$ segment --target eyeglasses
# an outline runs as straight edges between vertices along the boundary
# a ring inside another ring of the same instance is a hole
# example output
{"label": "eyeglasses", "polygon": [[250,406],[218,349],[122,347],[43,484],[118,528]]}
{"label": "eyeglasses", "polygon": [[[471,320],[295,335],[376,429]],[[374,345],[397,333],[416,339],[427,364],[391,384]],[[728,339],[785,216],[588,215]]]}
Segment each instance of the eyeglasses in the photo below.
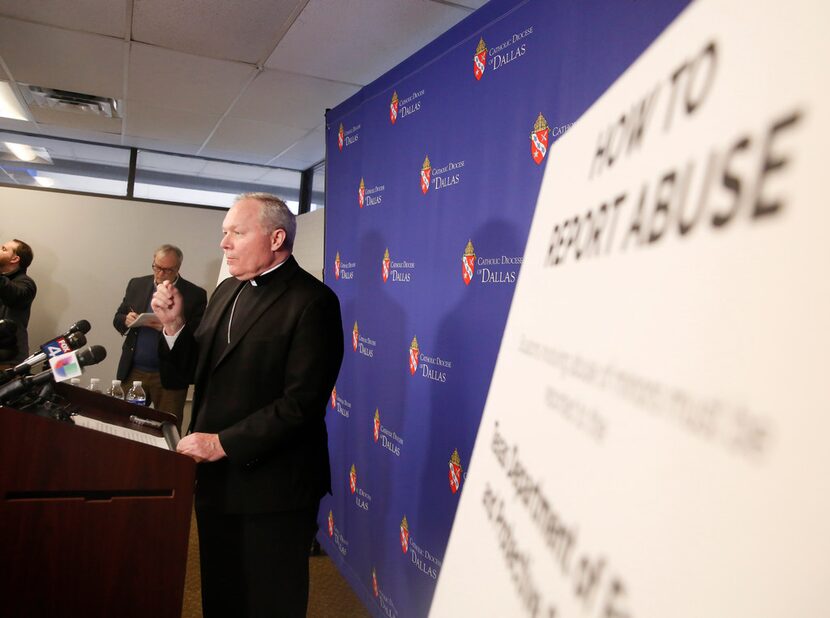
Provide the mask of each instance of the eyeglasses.
{"label": "eyeglasses", "polygon": [[168,268],[162,268],[157,265],[154,262],[151,266],[153,271],[157,273],[170,273],[170,274],[178,272],[178,267]]}

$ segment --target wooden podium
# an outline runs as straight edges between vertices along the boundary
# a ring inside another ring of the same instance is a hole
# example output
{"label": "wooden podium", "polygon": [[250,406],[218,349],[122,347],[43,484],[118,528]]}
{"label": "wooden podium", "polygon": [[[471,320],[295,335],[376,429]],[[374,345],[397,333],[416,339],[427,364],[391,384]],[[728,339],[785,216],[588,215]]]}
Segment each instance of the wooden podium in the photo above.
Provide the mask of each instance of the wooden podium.
{"label": "wooden podium", "polygon": [[[192,459],[168,450],[7,407],[0,408],[0,616],[25,616],[177,617],[181,615],[196,463]],[[82,409],[83,416],[160,436],[162,431],[136,426],[128,421],[132,414],[159,421],[176,422],[174,415],[145,408],[65,384],[57,384],[57,394]]]}

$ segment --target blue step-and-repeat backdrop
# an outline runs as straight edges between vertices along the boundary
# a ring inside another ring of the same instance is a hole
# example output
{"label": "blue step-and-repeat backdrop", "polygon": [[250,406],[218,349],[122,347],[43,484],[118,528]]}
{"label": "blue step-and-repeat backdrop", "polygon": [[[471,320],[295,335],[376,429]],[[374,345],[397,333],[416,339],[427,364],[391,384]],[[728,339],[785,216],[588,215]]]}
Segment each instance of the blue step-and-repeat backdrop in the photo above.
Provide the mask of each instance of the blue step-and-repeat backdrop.
{"label": "blue step-and-repeat backdrop", "polygon": [[[377,616],[425,616],[429,610],[468,467],[545,166],[556,164],[555,142],[681,11],[687,0],[530,0],[523,2],[493,0],[444,35],[327,114],[327,191],[325,281],[340,297],[347,348],[327,417],[334,495],[324,497],[319,518],[321,544],[365,604]],[[614,150],[619,135],[612,124],[596,148]]]}

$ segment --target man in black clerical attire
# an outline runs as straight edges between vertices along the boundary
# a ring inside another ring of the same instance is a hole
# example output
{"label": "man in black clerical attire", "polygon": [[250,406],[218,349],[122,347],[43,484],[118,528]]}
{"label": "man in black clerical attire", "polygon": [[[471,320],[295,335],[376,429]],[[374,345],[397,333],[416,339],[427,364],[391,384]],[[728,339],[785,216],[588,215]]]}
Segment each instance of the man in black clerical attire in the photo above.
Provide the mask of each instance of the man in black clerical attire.
{"label": "man in black clerical attire", "polygon": [[196,512],[199,532],[204,616],[208,618],[234,616],[305,616],[308,596],[308,558],[321,497],[331,490],[325,411],[343,356],[343,332],[337,295],[300,267],[292,255],[297,220],[282,200],[269,194],[245,194],[238,199],[225,217],[221,243],[231,276],[219,285],[212,296],[200,326],[194,331],[181,314],[181,295],[169,281],[159,285],[151,305],[163,325],[164,341],[161,351],[161,372],[182,381],[195,380],[194,415],[189,434],[182,439],[177,450],[197,460]]}

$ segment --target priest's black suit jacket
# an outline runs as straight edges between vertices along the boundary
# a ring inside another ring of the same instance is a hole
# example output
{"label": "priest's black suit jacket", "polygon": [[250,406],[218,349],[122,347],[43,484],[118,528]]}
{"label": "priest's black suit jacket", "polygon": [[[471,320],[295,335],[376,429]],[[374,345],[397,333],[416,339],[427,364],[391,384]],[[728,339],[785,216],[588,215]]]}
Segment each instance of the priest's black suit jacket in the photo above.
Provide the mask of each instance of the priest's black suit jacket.
{"label": "priest's black suit jacket", "polygon": [[[196,503],[230,513],[264,513],[315,507],[322,496],[332,490],[324,413],[343,358],[343,332],[339,302],[333,291],[302,269],[292,256],[273,272],[256,278],[257,286],[230,277],[219,284],[210,300],[200,326],[193,333],[187,324],[170,350],[162,337],[160,356],[162,377],[195,383],[191,431],[217,433],[228,458],[198,465]],[[233,312],[231,340],[228,344],[228,319],[238,292],[243,291]]]}

